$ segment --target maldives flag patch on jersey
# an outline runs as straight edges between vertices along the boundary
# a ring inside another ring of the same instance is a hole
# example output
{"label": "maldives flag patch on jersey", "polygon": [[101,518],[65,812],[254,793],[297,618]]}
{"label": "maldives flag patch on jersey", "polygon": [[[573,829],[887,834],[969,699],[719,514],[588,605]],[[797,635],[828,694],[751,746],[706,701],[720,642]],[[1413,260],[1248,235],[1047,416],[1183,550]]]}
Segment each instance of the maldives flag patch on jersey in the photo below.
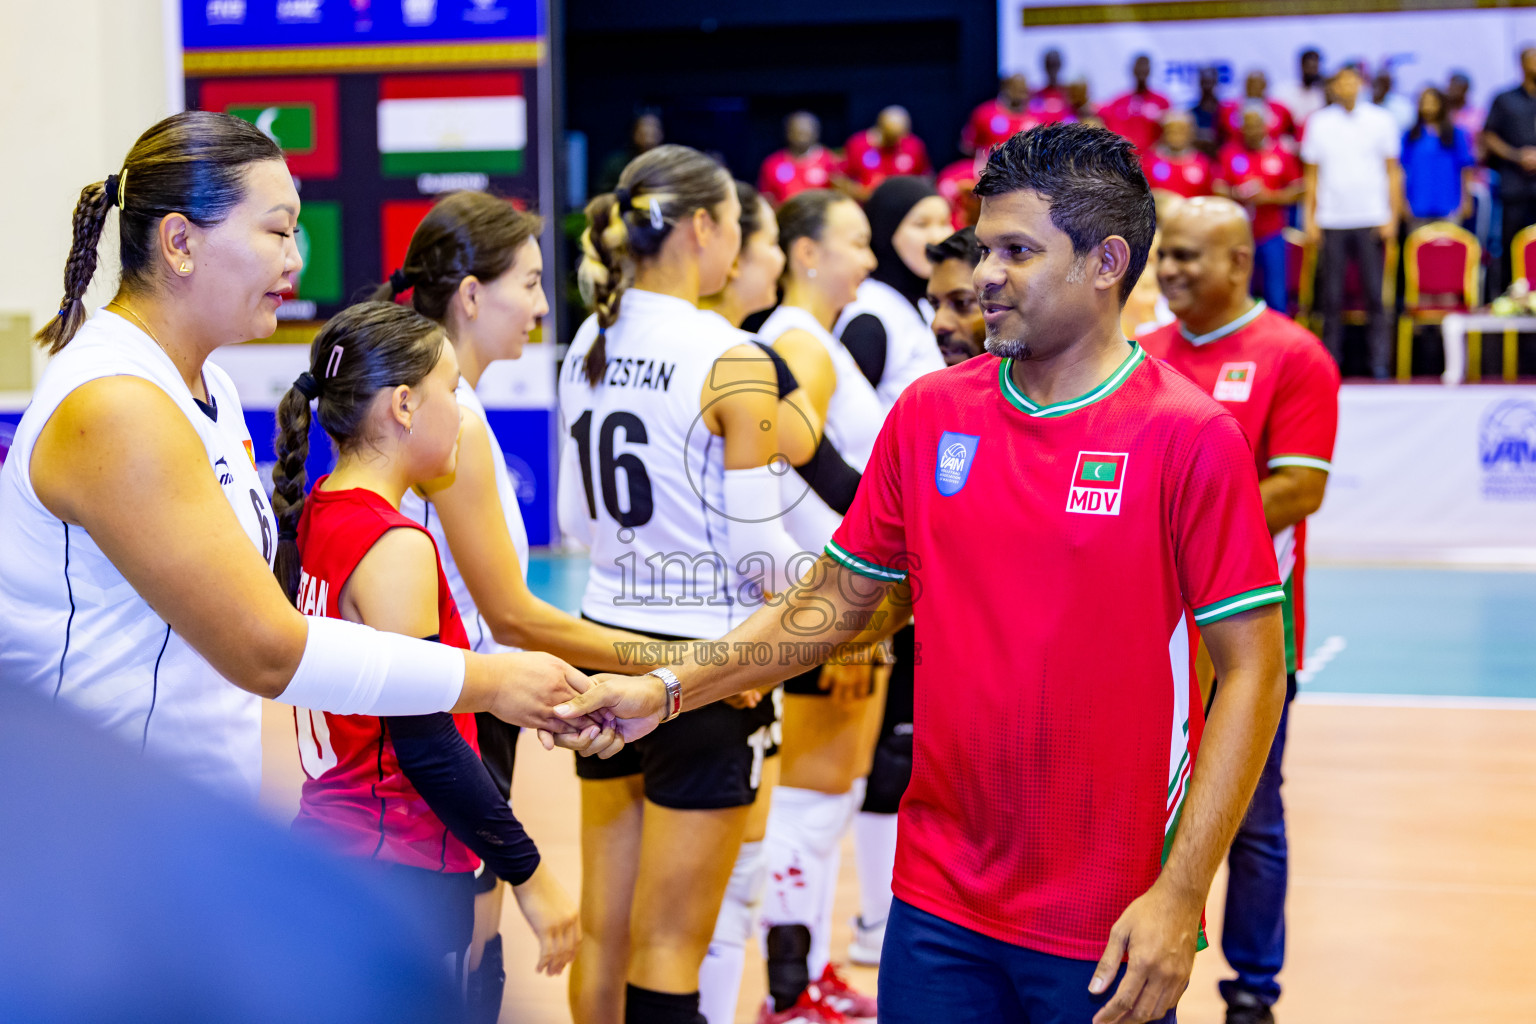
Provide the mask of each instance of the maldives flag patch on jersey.
{"label": "maldives flag patch on jersey", "polygon": [[936,487],[941,495],[951,496],[961,490],[967,481],[979,442],[979,436],[946,431],[939,440],[935,474]]}
{"label": "maldives flag patch on jersey", "polygon": [[1256,362],[1241,362],[1237,363],[1226,363],[1221,366],[1213,392],[1213,396],[1217,401],[1248,402],[1256,371]]}
{"label": "maldives flag patch on jersey", "polygon": [[1119,515],[1128,455],[1123,453],[1080,451],[1074,468],[1066,512],[1100,515]]}

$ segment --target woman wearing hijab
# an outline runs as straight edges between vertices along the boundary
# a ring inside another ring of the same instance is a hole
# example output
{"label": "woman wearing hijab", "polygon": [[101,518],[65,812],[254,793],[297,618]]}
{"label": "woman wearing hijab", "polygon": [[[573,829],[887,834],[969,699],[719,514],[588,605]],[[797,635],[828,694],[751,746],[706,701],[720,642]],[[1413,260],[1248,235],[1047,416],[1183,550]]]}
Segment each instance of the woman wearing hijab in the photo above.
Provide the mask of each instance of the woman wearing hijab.
{"label": "woman wearing hijab", "polygon": [[833,332],[854,357],[888,411],[904,388],[922,374],[945,367],[928,326],[933,314],[926,301],[926,285],[933,268],[925,253],[927,245],[940,243],[953,231],[949,206],[928,178],[898,175],[883,182],[864,204],[878,267],[858,289],[856,300],[842,311]]}

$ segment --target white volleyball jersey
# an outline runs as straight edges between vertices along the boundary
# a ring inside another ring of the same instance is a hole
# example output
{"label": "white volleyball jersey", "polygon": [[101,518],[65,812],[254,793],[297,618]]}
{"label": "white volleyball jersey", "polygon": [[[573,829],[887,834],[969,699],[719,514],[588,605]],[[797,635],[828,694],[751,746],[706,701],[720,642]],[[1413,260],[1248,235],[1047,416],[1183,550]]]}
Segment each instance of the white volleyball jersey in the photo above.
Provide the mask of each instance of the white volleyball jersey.
{"label": "white volleyball jersey", "polygon": [[[445,574],[473,650],[485,654],[518,649],[497,643],[468,589],[434,508],[414,490],[408,490],[401,501],[400,512],[426,527],[434,539]],[[483,405],[469,382],[460,380],[455,393],[464,415],[477,417],[485,428],[490,442],[497,493],[503,509],[506,527],[517,554],[523,580],[528,580],[529,544],[514,485],[507,467],[504,453],[490,425]]]}
{"label": "white volleyball jersey", "polygon": [[[829,354],[836,374],[835,388],[829,402],[824,432],[846,462],[862,474],[887,412],[877,394],[847,349],[806,310],[782,305],[776,308],[760,328],[757,335],[770,345],[790,330],[803,330],[822,344]],[[831,508],[795,474],[785,474],[781,486],[786,507],[785,528],[803,550],[821,552],[841,521],[841,515]]]}
{"label": "white volleyball jersey", "polygon": [[[107,376],[135,376],[150,381],[169,395],[205,444],[209,473],[214,475],[250,542],[270,564],[276,549],[276,522],[253,460],[251,442],[235,387],[223,370],[208,361],[202,376],[218,418],[202,412],[168,355],[147,335],[129,321],[105,310],[97,312],[47,367],[19,427],[0,475],[0,680],[70,706],[126,743],[225,793],[255,798],[261,769],[261,700],[224,679],[150,608],[82,528],[64,523],[43,507],[30,482],[29,464],[38,435],[65,397],[83,384]],[[141,509],[145,530],[156,530],[154,507]]]}
{"label": "white volleyball jersey", "polygon": [[890,409],[905,388],[922,375],[945,368],[945,362],[930,328],[931,316],[927,317],[903,297],[901,293],[883,282],[867,278],[858,288],[855,301],[842,310],[832,332],[839,339],[852,319],[864,314],[874,315],[885,327],[887,343],[886,360],[876,391],[886,410]]}
{"label": "white volleyball jersey", "polygon": [[701,415],[701,396],[717,359],[742,342],[741,333],[720,318],[678,298],[631,288],[622,297],[618,321],[606,333],[606,372],[597,388],[589,387],[582,366],[598,334],[595,317],[579,328],[560,371],[559,392],[562,444],[574,446],[560,464],[580,469],[560,475],[561,508],[584,508],[592,527],[589,577],[581,608],[589,618],[623,627],[678,636],[712,638],[725,634],[752,609],[737,607],[737,579],[723,556],[729,552],[729,521],[724,514],[724,439],[710,432]]}

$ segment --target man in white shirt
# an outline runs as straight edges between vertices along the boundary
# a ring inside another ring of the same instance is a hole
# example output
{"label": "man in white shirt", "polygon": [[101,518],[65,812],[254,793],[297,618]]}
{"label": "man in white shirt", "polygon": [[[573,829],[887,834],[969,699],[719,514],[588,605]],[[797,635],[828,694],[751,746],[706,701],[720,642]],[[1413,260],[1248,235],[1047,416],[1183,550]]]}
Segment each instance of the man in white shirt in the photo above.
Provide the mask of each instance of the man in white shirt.
{"label": "man in white shirt", "polygon": [[1357,263],[1367,316],[1370,369],[1376,379],[1389,377],[1390,333],[1382,292],[1384,244],[1395,237],[1403,206],[1401,173],[1399,168],[1400,136],[1394,119],[1385,109],[1360,100],[1361,76],[1356,68],[1348,65],[1335,73],[1329,84],[1336,102],[1311,115],[1300,150],[1304,169],[1304,223],[1308,240],[1320,246],[1319,303],[1324,323],[1323,341],[1336,361],[1342,362],[1344,282],[1348,263]]}
{"label": "man in white shirt", "polygon": [[1327,102],[1321,71],[1321,54],[1315,49],[1306,49],[1299,56],[1299,81],[1291,83],[1276,90],[1275,99],[1289,110],[1300,134],[1307,119],[1314,113],[1325,106]]}

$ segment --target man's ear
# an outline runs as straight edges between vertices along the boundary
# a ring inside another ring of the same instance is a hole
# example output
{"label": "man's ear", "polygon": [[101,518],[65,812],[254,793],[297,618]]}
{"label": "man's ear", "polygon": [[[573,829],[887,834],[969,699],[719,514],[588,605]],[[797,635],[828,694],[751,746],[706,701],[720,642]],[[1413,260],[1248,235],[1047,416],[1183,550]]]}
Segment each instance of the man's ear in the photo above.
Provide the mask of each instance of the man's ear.
{"label": "man's ear", "polygon": [[1118,290],[1129,269],[1130,263],[1130,246],[1123,237],[1116,235],[1106,238],[1100,245],[1097,252],[1089,258],[1097,261],[1094,271],[1094,287],[1103,290]]}

